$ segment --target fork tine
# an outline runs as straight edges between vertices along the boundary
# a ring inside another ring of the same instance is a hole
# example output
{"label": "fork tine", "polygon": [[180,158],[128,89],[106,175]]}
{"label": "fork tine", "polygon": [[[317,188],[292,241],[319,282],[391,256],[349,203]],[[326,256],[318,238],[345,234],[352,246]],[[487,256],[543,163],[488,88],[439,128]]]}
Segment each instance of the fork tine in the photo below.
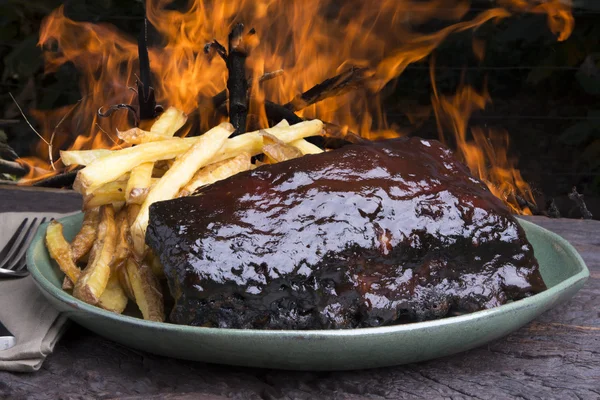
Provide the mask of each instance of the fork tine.
{"label": "fork tine", "polygon": [[23,235],[21,235],[17,243],[13,247],[6,258],[2,265],[0,265],[0,268],[8,269],[12,269],[14,265],[19,259],[24,248],[26,248],[25,244],[27,243],[31,235],[31,232],[34,227],[36,227],[37,218],[34,218],[31,224],[27,229]]}
{"label": "fork tine", "polygon": [[5,260],[9,252],[13,247],[14,243],[16,242],[28,220],[28,218],[25,218],[17,229],[16,231],[4,247],[0,253],[0,260]]}
{"label": "fork tine", "polygon": [[26,254],[23,254],[21,258],[17,261],[11,269],[16,272],[18,272],[26,269]]}
{"label": "fork tine", "polygon": [[28,246],[37,230],[46,220],[44,217],[37,225],[35,219],[34,221],[28,230],[26,235],[20,245],[19,244],[20,248],[18,252],[13,258],[14,262],[8,267],[8,269],[17,271],[25,267],[26,263],[26,253]]}

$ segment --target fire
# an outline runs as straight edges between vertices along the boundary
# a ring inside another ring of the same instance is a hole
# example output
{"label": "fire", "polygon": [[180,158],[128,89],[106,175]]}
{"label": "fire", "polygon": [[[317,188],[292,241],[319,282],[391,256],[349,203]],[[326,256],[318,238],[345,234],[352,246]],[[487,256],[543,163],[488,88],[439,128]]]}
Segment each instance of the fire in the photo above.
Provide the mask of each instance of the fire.
{"label": "fire", "polygon": [[[352,67],[364,68],[369,74],[356,89],[318,102],[297,111],[299,117],[323,119],[369,139],[394,137],[402,134],[388,125],[382,110],[381,89],[392,83],[410,64],[423,61],[451,34],[476,28],[489,21],[498,21],[520,12],[545,13],[548,17],[548,25],[560,41],[566,39],[572,31],[573,21],[569,6],[562,0],[498,0],[499,7],[486,10],[471,19],[466,18],[470,5],[468,0],[379,0],[375,2],[322,0],[287,1],[283,0],[237,0],[225,1],[191,0],[185,11],[168,9],[171,0],[147,0],[146,13],[149,22],[158,33],[160,44],[148,47],[152,79],[158,105],[179,107],[191,117],[188,128],[203,131],[226,118],[216,110],[211,98],[226,88],[227,70],[222,59],[204,54],[204,45],[215,39],[224,44],[233,25],[242,22],[257,33],[246,62],[247,75],[251,80],[249,123],[261,128],[267,124],[264,99],[283,105],[313,86]],[[83,97],[77,105],[49,112],[36,111],[34,116],[41,126],[41,135],[51,146],[39,142],[36,161],[24,158],[20,161],[32,166],[27,183],[62,169],[57,154],[60,149],[112,148],[125,145],[116,138],[115,131],[131,128],[132,120],[125,111],[119,111],[109,118],[98,118],[97,111],[102,107],[120,103],[135,104],[137,94],[134,90],[139,68],[137,39],[121,34],[113,26],[70,20],[61,6],[46,18],[41,28],[39,43],[45,50],[46,72],[51,73],[66,63],[72,63],[80,72],[80,86]],[[418,32],[419,26],[433,19],[447,21],[447,27],[425,34]],[[479,175],[500,186],[500,173],[476,163],[482,171]],[[474,105],[458,105],[452,112],[459,113],[461,120],[468,120],[468,107],[479,106],[482,99]],[[460,151],[465,155],[469,147],[478,148],[488,142],[477,140],[473,143],[465,142]],[[285,71],[274,79],[258,83],[263,74],[279,70]],[[435,95],[439,109],[453,102]],[[456,139],[466,131],[466,123],[461,122]],[[496,159],[504,159],[501,149],[494,148]],[[483,54],[484,44],[474,44],[479,54]],[[512,185],[522,185],[513,179]],[[488,150],[480,149],[489,157]]]}
{"label": "fire", "polygon": [[[508,157],[509,139],[507,132],[492,129],[486,130],[480,127],[472,127],[470,131],[473,140],[469,140],[469,119],[474,111],[483,110],[491,99],[487,91],[479,92],[472,87],[461,85],[455,95],[447,96],[441,95],[434,84],[434,92],[432,98],[432,103],[438,125],[438,129],[440,140],[445,143],[453,141],[450,145],[456,149],[455,155],[467,165],[473,175],[482,180],[496,197],[500,198],[515,213],[519,214],[532,215],[527,204],[535,204],[531,189],[523,179],[513,160]],[[431,81],[435,82],[433,61],[430,68]]]}

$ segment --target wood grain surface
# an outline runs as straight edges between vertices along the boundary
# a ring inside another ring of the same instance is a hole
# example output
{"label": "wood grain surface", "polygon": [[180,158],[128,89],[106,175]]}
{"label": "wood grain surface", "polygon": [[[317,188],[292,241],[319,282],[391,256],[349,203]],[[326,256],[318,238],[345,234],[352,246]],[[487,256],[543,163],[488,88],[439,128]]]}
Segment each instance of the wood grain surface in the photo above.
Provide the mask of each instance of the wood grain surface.
{"label": "wood grain surface", "polygon": [[[85,329],[73,324],[39,371],[31,374],[0,373],[0,398],[13,399],[168,399],[186,400],[193,399],[379,399],[600,399],[600,222],[529,217],[531,221],[559,234],[572,243],[587,263],[591,276],[584,288],[569,302],[547,312],[530,324],[508,336],[483,347],[445,358],[397,367],[345,372],[294,372],[222,366],[164,358],[130,349],[100,337]],[[0,187],[0,211],[72,211],[80,208],[81,200],[77,194],[68,191],[10,188]]]}

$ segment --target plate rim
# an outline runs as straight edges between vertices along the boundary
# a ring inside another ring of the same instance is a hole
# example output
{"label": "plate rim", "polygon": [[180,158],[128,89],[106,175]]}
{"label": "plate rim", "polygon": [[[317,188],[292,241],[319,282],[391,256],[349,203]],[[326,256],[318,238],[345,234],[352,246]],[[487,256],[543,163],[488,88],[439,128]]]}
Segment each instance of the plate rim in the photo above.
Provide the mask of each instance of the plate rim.
{"label": "plate rim", "polygon": [[[141,328],[163,331],[175,331],[188,334],[247,336],[266,338],[302,338],[360,337],[432,329],[457,324],[463,324],[473,320],[491,318],[499,314],[516,311],[523,308],[536,307],[537,299],[561,293],[581,281],[585,282],[589,277],[589,270],[579,253],[568,241],[557,234],[529,221],[517,217],[518,224],[536,229],[542,234],[560,243],[570,256],[577,261],[577,266],[580,271],[549,289],[530,297],[489,309],[462,315],[427,321],[396,325],[377,327],[347,329],[299,330],[272,330],[200,327],[144,320],[140,318],[114,313],[86,303],[76,298],[54,285],[42,274],[35,261],[34,252],[36,246],[44,242],[44,236],[49,222],[42,224],[37,231],[27,250],[27,263],[29,272],[37,286],[58,301],[66,304],[76,309],[93,315],[103,320],[107,319]],[[60,222],[81,217],[82,213],[77,213],[58,219]]]}

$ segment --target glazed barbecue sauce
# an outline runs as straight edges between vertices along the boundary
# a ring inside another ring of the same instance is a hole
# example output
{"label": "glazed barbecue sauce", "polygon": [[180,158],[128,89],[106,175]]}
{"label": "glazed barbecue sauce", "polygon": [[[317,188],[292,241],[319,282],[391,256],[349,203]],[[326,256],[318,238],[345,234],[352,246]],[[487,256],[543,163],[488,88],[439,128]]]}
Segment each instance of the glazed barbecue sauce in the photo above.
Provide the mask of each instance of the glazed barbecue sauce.
{"label": "glazed barbecue sauce", "polygon": [[260,167],[200,189],[192,196],[156,203],[151,206],[146,242],[161,258],[176,303],[170,317],[173,323],[233,328],[283,329],[338,329],[388,325],[433,319],[490,308],[535,294],[545,289],[533,251],[522,229],[504,205],[438,142],[410,137],[348,146],[336,150]]}

